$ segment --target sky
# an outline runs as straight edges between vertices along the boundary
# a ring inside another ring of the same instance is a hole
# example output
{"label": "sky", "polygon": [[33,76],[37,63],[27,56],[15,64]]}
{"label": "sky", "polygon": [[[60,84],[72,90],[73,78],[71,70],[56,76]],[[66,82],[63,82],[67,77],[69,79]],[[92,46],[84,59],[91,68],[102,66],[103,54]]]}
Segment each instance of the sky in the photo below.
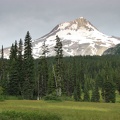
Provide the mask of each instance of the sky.
{"label": "sky", "polygon": [[37,39],[43,36],[51,31],[56,25],[61,23],[64,22],[73,20],[80,17],[83,17],[89,21],[101,32],[107,35],[120,37],[120,0],[0,0],[0,46],[8,47],[12,45],[16,39],[19,42],[20,38],[24,41],[25,36],[27,32],[28,31],[29,31],[33,40]]}

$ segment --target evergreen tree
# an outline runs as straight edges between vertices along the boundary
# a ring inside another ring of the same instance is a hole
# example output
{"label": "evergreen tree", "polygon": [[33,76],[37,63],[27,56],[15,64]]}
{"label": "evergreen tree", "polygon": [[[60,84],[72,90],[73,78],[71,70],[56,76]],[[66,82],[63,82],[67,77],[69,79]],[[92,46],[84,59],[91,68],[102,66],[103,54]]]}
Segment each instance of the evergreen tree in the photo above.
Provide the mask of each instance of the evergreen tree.
{"label": "evergreen tree", "polygon": [[81,99],[81,93],[80,80],[77,78],[79,78],[77,74],[77,66],[75,58],[73,58],[73,74],[72,72],[73,76],[72,78],[74,82],[74,100],[76,101],[80,101]]}
{"label": "evergreen tree", "polygon": [[0,66],[0,86],[3,87],[3,81],[4,83],[3,79],[4,69],[4,56],[3,47],[2,45],[1,53]]}
{"label": "evergreen tree", "polygon": [[81,90],[84,90],[84,81],[85,83],[84,78],[84,64],[82,60],[82,58],[79,59],[81,60],[79,65],[80,65],[79,71],[80,69],[79,73],[79,77],[81,86]]}
{"label": "evergreen tree", "polygon": [[98,84],[96,81],[93,89],[92,91],[92,95],[91,100],[93,102],[99,102],[100,100],[100,95],[99,91]]}
{"label": "evergreen tree", "polygon": [[66,69],[64,76],[65,74],[65,77],[63,85],[63,89],[62,89],[64,94],[68,96],[72,96],[72,94],[69,89],[71,87],[70,82],[71,79],[69,78],[72,78],[70,72],[70,64],[68,63],[66,63],[64,67],[65,71]]}
{"label": "evergreen tree", "polygon": [[103,101],[105,98],[104,88],[105,78],[105,69],[102,68],[99,74],[98,75],[97,81],[99,82],[99,85],[101,89],[101,94]]}
{"label": "evergreen tree", "polygon": [[114,104],[115,100],[115,84],[114,84],[111,71],[113,71],[110,69],[112,69],[110,65],[110,64],[107,63],[109,62],[106,62],[105,67],[105,77],[104,88],[104,92],[105,102],[113,102]]}
{"label": "evergreen tree", "polygon": [[[120,73],[119,75],[120,71],[120,68],[118,68],[115,70],[114,77],[115,81],[117,90],[119,93],[120,96]],[[119,66],[119,65],[118,64],[118,66]]]}
{"label": "evergreen tree", "polygon": [[1,56],[2,61],[4,58],[4,51],[3,46],[2,44]]}
{"label": "evergreen tree", "polygon": [[23,64],[24,66],[23,61],[23,53],[22,55],[23,48],[23,44],[22,39],[20,39],[18,49],[18,62],[17,60],[18,68],[18,74],[19,72],[18,76],[19,82],[19,86],[20,96],[21,94],[23,98],[23,93],[24,79],[24,69],[22,68],[24,68]]}
{"label": "evergreen tree", "polygon": [[48,84],[48,88],[47,93],[50,94],[54,93],[55,91],[55,81],[53,71],[49,71],[49,75]]}
{"label": "evergreen tree", "polygon": [[7,61],[4,57],[4,53],[3,44],[2,46],[1,53],[0,66],[0,86],[5,90],[3,91],[5,95],[6,93],[7,95],[8,86],[8,82],[7,75],[8,77],[7,65]]}
{"label": "evergreen tree", "polygon": [[64,66],[63,71],[64,74],[63,75],[62,88],[62,94],[69,96],[72,96],[72,94],[74,90],[74,82],[72,78],[72,73],[71,75],[72,69],[71,71],[72,67],[71,69],[72,65],[68,63],[70,62],[69,61],[67,62],[64,61],[63,66]]}
{"label": "evergreen tree", "polygon": [[81,99],[81,91],[80,82],[77,78],[76,83],[76,84],[74,88],[74,100],[76,101],[80,101]]}
{"label": "evergreen tree", "polygon": [[57,96],[61,96],[62,92],[62,83],[61,85],[62,81],[62,74],[63,76],[62,69],[62,63],[63,55],[62,51],[63,53],[62,47],[62,43],[59,37],[57,35],[56,37],[56,44],[55,48],[56,56],[55,57],[56,63],[54,69],[55,67],[55,72],[54,70],[55,74],[53,75],[55,75],[56,89],[56,94]]}
{"label": "evergreen tree", "polygon": [[33,99],[34,86],[35,82],[34,77],[34,60],[32,56],[32,46],[31,41],[32,43],[31,38],[29,31],[28,31],[25,37],[24,48],[24,82],[23,91],[23,95],[25,99]]}
{"label": "evergreen tree", "polygon": [[115,87],[112,83],[108,81],[109,82],[105,82],[104,86],[105,90],[104,88],[105,92],[105,102],[110,102],[115,103]]}
{"label": "evergreen tree", "polygon": [[84,89],[84,96],[83,100],[87,102],[91,101],[90,100],[89,89],[89,79],[85,74],[85,78]]}
{"label": "evergreen tree", "polygon": [[15,96],[19,95],[19,84],[18,75],[18,71],[17,56],[17,43],[15,40],[15,45],[12,44],[12,46],[10,52],[10,58],[9,69],[10,67],[9,72],[9,91],[8,91],[10,95],[15,95]]}
{"label": "evergreen tree", "polygon": [[39,91],[40,97],[41,97],[45,96],[47,93],[48,84],[47,86],[48,80],[48,71],[47,58],[46,58],[48,51],[49,53],[48,49],[48,45],[47,47],[44,40],[44,42],[42,48],[42,55],[39,60],[39,69],[38,67],[39,71],[39,79],[38,80],[39,88],[38,93]]}

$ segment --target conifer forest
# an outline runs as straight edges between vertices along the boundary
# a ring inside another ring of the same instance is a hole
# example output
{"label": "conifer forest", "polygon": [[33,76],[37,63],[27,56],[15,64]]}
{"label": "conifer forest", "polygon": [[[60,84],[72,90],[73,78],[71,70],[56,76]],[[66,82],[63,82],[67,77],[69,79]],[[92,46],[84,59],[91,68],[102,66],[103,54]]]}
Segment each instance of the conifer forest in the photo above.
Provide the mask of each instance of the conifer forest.
{"label": "conifer forest", "polygon": [[17,44],[17,41],[11,45],[9,60],[4,58],[4,52],[3,45],[1,50],[0,67],[0,90],[4,96],[18,96],[24,99],[30,100],[35,99],[40,99],[52,97],[61,97],[66,96],[72,98],[76,101],[99,102],[101,98],[103,102],[107,102],[116,103],[116,92],[120,93],[120,56],[118,55],[91,56],[73,56],[65,57],[63,53],[61,39],[56,35],[56,44],[54,48],[55,52],[56,53],[54,57],[48,57],[47,54],[49,50],[44,40],[42,48],[42,53],[38,59],[34,59],[32,55],[32,43],[31,36],[28,31],[23,41],[21,38]]}

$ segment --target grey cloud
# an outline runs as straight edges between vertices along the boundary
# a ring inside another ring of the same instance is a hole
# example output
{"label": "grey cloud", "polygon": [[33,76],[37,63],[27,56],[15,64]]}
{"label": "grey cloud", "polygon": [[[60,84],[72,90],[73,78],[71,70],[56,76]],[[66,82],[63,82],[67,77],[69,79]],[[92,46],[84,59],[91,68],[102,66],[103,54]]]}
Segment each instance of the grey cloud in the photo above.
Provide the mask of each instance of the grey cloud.
{"label": "grey cloud", "polygon": [[[110,35],[113,35],[120,36],[120,26],[119,22],[120,20],[120,16],[119,12],[120,10],[119,3],[120,5],[120,0],[70,0],[0,0],[0,34],[2,34],[0,37],[0,45],[4,43],[6,47],[7,46],[11,46],[9,45],[10,41],[12,43],[16,39],[20,39],[22,36],[23,40],[27,30],[29,30],[30,31],[33,37],[33,39],[38,38],[47,33],[54,27],[59,23],[72,20],[78,17],[82,16],[89,20],[92,24],[96,26],[100,31]],[[6,41],[9,41],[8,44],[6,44]]]}

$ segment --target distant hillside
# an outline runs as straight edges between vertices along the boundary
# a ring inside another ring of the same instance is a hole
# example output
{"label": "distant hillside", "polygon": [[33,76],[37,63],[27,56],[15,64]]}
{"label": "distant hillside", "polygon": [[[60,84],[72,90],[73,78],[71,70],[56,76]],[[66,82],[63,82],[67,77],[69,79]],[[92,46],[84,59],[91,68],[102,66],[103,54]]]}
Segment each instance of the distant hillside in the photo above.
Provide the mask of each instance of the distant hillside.
{"label": "distant hillside", "polygon": [[112,47],[108,49],[105,51],[104,51],[103,55],[109,55],[107,54],[111,55],[109,54],[114,55],[118,55],[116,54],[120,55],[120,44],[118,44],[114,47]]}

